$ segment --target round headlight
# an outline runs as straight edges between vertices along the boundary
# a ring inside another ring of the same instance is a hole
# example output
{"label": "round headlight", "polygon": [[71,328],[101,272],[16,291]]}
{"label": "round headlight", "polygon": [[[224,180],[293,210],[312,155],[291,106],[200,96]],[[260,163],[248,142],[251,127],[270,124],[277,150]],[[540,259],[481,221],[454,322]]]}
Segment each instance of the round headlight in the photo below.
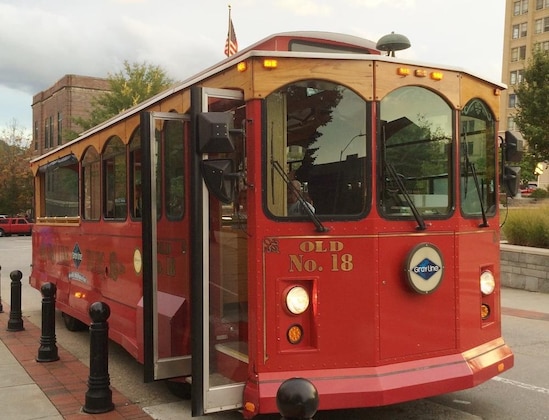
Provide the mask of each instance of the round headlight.
{"label": "round headlight", "polygon": [[481,273],[480,278],[480,289],[482,293],[482,294],[487,295],[492,294],[495,288],[495,279],[491,271],[485,271]]}
{"label": "round headlight", "polygon": [[295,286],[289,290],[286,296],[286,305],[289,311],[294,314],[298,315],[302,313],[307,310],[310,301],[309,296],[307,292],[303,287],[299,286]]}

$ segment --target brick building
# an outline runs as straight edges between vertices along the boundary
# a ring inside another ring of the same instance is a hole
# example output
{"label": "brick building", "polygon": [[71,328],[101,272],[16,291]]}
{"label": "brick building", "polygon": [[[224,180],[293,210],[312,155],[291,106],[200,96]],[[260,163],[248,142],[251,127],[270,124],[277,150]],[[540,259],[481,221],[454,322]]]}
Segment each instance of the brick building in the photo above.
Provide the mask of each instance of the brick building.
{"label": "brick building", "polygon": [[74,117],[88,118],[92,99],[99,94],[109,91],[109,83],[107,79],[75,75],[65,75],[52,86],[33,96],[32,108],[33,120],[33,149],[36,156],[40,155],[68,141],[70,132],[82,132],[82,128],[73,121]]}

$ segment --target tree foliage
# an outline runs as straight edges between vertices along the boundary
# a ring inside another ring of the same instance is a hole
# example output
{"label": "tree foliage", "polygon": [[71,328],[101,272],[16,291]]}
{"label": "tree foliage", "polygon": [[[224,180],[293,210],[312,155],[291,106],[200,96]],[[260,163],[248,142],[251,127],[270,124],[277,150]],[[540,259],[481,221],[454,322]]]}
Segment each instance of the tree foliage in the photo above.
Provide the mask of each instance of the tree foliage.
{"label": "tree foliage", "polygon": [[159,66],[152,65],[145,62],[141,63],[130,63],[124,60],[124,70],[114,74],[109,74],[108,79],[110,87],[110,91],[99,95],[91,102],[91,110],[89,118],[76,118],[73,120],[85,130],[89,129],[161,92],[172,85],[174,81],[168,77],[166,72]]}
{"label": "tree foliage", "polygon": [[32,208],[33,186],[33,177],[30,169],[29,162],[32,156],[30,136],[21,128],[18,125],[15,119],[11,123],[0,131],[0,213],[10,215],[25,214]]}
{"label": "tree foliage", "polygon": [[[514,89],[517,96],[517,109],[514,119],[517,127],[527,142],[528,146],[528,150],[525,159],[531,164],[535,162],[543,161],[549,159],[549,53],[541,50],[535,50],[532,57],[524,71],[524,80]],[[535,166],[531,166],[531,172]]]}

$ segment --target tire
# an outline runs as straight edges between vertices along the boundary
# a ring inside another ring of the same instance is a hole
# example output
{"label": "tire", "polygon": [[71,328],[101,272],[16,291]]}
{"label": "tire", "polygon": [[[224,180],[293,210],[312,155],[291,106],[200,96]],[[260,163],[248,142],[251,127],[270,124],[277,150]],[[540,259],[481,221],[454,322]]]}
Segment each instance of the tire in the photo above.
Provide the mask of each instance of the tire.
{"label": "tire", "polygon": [[74,332],[83,331],[88,329],[87,325],[81,321],[65,313],[62,313],[62,316],[65,326],[69,331]]}
{"label": "tire", "polygon": [[0,237],[5,236],[5,233],[3,229],[0,229]]}

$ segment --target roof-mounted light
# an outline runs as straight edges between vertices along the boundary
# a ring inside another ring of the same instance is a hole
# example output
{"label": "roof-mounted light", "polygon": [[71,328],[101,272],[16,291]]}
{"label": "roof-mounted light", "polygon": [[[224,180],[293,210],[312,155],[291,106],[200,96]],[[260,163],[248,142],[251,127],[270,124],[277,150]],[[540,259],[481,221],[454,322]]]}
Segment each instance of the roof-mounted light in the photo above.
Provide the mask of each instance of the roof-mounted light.
{"label": "roof-mounted light", "polygon": [[275,59],[264,59],[263,62],[263,67],[267,69],[274,69],[278,67],[278,61]]}

